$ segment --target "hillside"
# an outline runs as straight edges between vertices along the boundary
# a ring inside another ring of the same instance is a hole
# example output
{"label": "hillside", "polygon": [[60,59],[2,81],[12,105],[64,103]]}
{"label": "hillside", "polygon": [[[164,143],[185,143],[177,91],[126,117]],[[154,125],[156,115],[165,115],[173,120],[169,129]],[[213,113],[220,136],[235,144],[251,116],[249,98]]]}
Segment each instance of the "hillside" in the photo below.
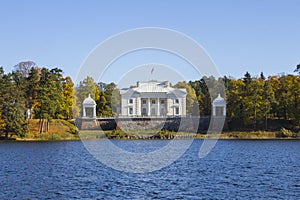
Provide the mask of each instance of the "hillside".
{"label": "hillside", "polygon": [[42,134],[38,134],[38,128],[39,120],[37,119],[31,119],[33,120],[29,120],[29,130],[25,137],[23,138],[14,138],[17,140],[77,140],[79,139],[77,133],[77,128],[72,122],[64,120],[56,119],[52,120],[49,124],[49,131]]}

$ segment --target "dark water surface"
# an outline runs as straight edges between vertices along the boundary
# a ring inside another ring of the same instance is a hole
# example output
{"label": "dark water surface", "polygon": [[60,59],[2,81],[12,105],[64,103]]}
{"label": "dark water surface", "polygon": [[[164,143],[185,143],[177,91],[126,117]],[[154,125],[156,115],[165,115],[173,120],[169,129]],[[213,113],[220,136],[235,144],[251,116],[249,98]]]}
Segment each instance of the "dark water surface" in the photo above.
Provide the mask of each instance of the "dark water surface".
{"label": "dark water surface", "polygon": [[[88,152],[80,141],[56,142],[16,142],[0,143],[0,199],[151,199],[155,198],[164,199],[300,199],[300,141],[284,140],[285,141],[267,140],[252,141],[248,140],[219,140],[216,146],[208,156],[202,159],[198,159],[198,153],[202,140],[196,140],[185,154],[173,164],[156,172],[145,174],[133,174],[120,172],[105,166],[97,161]],[[139,146],[144,144],[145,148],[151,147],[152,143],[166,142],[162,141],[139,141]],[[132,145],[135,141],[115,141],[120,146]]]}

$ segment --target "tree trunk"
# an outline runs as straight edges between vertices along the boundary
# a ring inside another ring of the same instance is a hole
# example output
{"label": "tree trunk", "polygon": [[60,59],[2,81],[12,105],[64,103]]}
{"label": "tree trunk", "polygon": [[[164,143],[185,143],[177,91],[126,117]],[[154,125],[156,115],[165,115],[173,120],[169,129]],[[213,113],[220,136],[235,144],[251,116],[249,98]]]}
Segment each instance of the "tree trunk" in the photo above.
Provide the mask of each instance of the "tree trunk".
{"label": "tree trunk", "polygon": [[41,119],[40,128],[39,132],[41,136],[42,132],[43,134],[44,124],[44,119]]}
{"label": "tree trunk", "polygon": [[8,138],[8,127],[6,127],[5,136],[5,140],[9,139]]}
{"label": "tree trunk", "polygon": [[38,127],[38,131],[40,134],[41,126],[41,119],[39,119]]}
{"label": "tree trunk", "polygon": [[49,132],[49,120],[47,120],[46,127],[46,132]]}
{"label": "tree trunk", "polygon": [[256,116],[257,118],[256,106],[256,102],[255,100],[254,113],[254,128],[253,126],[254,130],[255,132],[256,130],[256,125],[257,121]]}
{"label": "tree trunk", "polygon": [[266,104],[266,108],[265,119],[265,129],[267,132],[268,128],[267,117],[268,113],[267,110],[267,106]]}

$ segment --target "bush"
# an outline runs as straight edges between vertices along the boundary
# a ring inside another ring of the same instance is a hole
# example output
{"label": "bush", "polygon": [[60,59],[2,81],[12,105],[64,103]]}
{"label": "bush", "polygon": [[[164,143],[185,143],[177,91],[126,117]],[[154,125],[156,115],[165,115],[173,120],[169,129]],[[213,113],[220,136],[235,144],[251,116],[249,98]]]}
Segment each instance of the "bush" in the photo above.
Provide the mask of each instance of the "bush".
{"label": "bush", "polygon": [[297,137],[297,134],[290,130],[283,128],[282,127],[280,131],[281,137]]}

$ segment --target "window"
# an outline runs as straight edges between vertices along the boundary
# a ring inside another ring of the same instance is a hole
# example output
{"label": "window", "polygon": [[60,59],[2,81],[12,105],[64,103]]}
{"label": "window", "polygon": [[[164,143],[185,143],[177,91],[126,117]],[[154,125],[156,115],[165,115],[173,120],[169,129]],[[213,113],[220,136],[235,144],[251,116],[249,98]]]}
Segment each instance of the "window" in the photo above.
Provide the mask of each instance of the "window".
{"label": "window", "polygon": [[157,102],[154,100],[152,100],[152,104],[155,104]]}
{"label": "window", "polygon": [[179,115],[179,107],[176,107],[175,114],[178,115]]}
{"label": "window", "polygon": [[146,115],[147,113],[147,112],[146,108],[143,108],[142,111],[142,115]]}
{"label": "window", "polygon": [[175,99],[175,103],[179,104],[177,103],[179,103],[179,99]]}
{"label": "window", "polygon": [[142,100],[142,104],[145,105],[146,104],[146,100]]}
{"label": "window", "polygon": [[156,115],[156,111],[155,108],[152,108],[151,111],[151,115],[153,115],[151,116]]}
{"label": "window", "polygon": [[132,115],[133,113],[133,108],[131,106],[129,109],[129,114]]}
{"label": "window", "polygon": [[129,104],[132,104],[133,103],[133,99],[129,99]]}
{"label": "window", "polygon": [[165,104],[165,100],[161,100],[161,104]]}
{"label": "window", "polygon": [[223,110],[224,107],[217,106],[216,109],[216,116],[223,116],[224,115]]}
{"label": "window", "polygon": [[163,115],[165,115],[165,109],[163,108],[161,108],[160,114]]}

